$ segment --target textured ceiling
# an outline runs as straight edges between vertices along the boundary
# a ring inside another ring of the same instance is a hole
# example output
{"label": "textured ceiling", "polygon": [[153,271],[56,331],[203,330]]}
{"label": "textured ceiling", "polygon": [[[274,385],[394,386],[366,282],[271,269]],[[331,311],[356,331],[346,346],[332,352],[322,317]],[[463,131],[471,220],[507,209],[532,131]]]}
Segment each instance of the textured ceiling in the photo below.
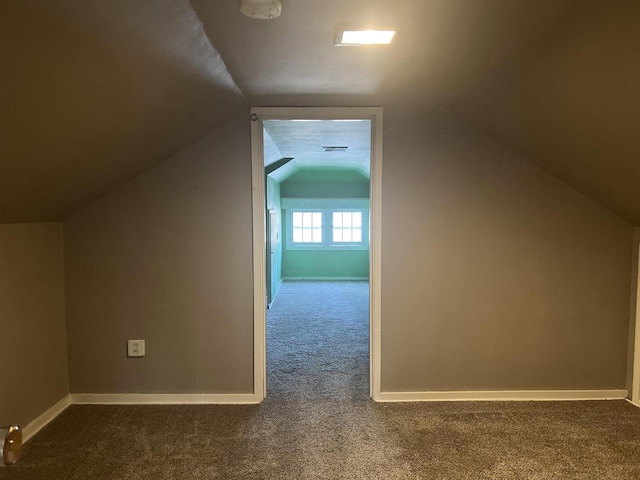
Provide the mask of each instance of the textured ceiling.
{"label": "textured ceiling", "polygon": [[[415,108],[447,106],[516,151],[631,222],[640,225],[640,197],[635,186],[640,183],[639,152],[640,16],[638,0],[538,0],[283,0],[283,15],[271,21],[252,20],[241,15],[236,0],[1,0],[0,11],[0,222],[54,220],[68,215],[160,161],[177,152],[255,104],[312,105],[321,98],[340,105],[388,105],[394,101]],[[332,47],[336,26],[382,25],[401,29],[396,42],[388,48]]]}
{"label": "textured ceiling", "polygon": [[[289,120],[265,120],[264,125],[266,134],[276,147],[281,157],[289,157],[293,160],[271,174],[275,178],[279,181],[283,181],[301,168],[330,169],[348,169],[357,171],[366,177],[370,177],[371,122],[367,120],[313,120],[309,121]],[[347,147],[346,151],[323,151],[325,146],[336,146]],[[268,165],[268,155],[264,156]]]}

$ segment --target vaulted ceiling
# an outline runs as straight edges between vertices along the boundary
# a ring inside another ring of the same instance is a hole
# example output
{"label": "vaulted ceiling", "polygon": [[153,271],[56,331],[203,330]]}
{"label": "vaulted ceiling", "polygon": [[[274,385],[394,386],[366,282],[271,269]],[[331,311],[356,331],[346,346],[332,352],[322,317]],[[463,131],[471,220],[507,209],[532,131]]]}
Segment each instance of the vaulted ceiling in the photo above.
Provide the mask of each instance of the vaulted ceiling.
{"label": "vaulted ceiling", "polygon": [[[640,122],[640,3],[635,0],[545,0],[283,0],[283,15],[267,22],[242,17],[236,0],[2,0],[0,6],[0,222],[58,220],[70,214],[143,171],[194,142],[253,105],[333,103],[347,105],[411,104],[415,108],[447,107],[538,165],[634,224],[640,224],[640,142],[637,138]],[[388,48],[342,48],[331,45],[337,25],[366,25],[399,27],[398,40]]]}
{"label": "vaulted ceiling", "polygon": [[616,0],[609,2],[600,2],[587,11],[576,13],[562,29],[550,33],[540,43],[529,49],[488,79],[476,85],[458,104],[459,111],[512,149],[594,200],[636,225],[640,223],[640,2]]}

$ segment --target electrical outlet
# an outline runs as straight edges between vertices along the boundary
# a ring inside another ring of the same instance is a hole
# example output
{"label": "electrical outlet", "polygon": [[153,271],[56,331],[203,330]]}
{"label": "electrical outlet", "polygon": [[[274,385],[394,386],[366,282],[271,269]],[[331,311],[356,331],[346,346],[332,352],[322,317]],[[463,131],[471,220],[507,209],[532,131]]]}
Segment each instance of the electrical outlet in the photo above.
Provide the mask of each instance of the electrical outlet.
{"label": "electrical outlet", "polygon": [[128,340],[128,357],[145,357],[145,340]]}

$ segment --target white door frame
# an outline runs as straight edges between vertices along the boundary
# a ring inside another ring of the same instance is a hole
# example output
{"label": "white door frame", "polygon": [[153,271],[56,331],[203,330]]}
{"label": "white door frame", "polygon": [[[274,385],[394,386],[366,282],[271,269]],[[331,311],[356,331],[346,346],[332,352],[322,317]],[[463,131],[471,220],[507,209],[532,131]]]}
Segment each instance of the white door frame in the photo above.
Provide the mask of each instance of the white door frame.
{"label": "white door frame", "polygon": [[640,406],[640,253],[638,253],[639,246],[634,244],[634,248],[638,255],[636,267],[636,280],[637,278],[635,300],[636,304],[635,313],[635,334],[632,377],[632,383],[630,395],[631,401],[638,406]]}
{"label": "white door frame", "polygon": [[254,393],[255,401],[260,402],[266,397],[266,351],[265,240],[265,190],[263,128],[263,120],[274,119],[286,120],[299,119],[371,119],[370,215],[370,375],[370,395],[376,402],[380,400],[381,352],[381,237],[382,175],[382,107],[260,107],[251,109],[252,197],[253,231],[254,348]]}

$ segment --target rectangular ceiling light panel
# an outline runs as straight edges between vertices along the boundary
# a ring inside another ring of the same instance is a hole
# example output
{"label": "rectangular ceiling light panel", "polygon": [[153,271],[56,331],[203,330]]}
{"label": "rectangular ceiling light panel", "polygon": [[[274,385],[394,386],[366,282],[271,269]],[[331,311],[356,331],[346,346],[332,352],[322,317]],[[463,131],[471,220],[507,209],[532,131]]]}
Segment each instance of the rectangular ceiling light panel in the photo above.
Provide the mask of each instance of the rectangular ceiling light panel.
{"label": "rectangular ceiling light panel", "polygon": [[348,148],[348,146],[323,146],[321,151],[328,152],[345,152]]}
{"label": "rectangular ceiling light panel", "polygon": [[337,32],[335,44],[337,46],[350,46],[373,45],[387,45],[391,43],[396,35],[396,31],[392,30],[347,30],[339,29]]}

